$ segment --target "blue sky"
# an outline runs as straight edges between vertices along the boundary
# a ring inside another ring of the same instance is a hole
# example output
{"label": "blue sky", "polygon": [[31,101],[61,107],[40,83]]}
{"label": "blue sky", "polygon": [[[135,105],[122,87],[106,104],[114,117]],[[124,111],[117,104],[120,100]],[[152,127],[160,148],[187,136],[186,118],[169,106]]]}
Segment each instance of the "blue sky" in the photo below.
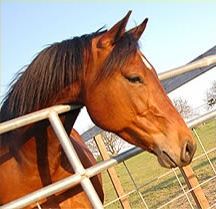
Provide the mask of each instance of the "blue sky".
{"label": "blue sky", "polygon": [[[148,16],[149,20],[146,30],[140,41],[142,51],[153,65],[158,73],[187,63],[206,51],[216,44],[216,29],[215,25],[216,15],[216,1],[116,1],[16,1],[1,1],[1,98],[5,93],[8,85],[17,71],[31,62],[35,55],[43,49],[48,44],[77,36],[93,32],[105,25],[108,29],[127,14],[128,10],[133,10],[127,28],[128,29],[140,23]],[[202,90],[208,87],[214,77],[216,78],[215,70],[199,80],[195,82],[194,87],[189,86],[185,91],[202,87]],[[194,97],[190,104],[196,105],[202,101]],[[185,95],[189,98],[191,96]]]}

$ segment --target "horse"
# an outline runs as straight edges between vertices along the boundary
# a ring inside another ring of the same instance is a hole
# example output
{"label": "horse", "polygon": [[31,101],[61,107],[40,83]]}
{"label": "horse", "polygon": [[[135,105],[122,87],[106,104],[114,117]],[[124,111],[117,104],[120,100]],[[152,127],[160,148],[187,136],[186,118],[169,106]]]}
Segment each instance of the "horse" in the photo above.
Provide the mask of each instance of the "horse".
{"label": "horse", "polygon": [[[156,155],[161,166],[168,168],[181,167],[188,165],[191,161],[196,148],[196,144],[190,131],[168,97],[159,80],[155,69],[140,50],[138,42],[147,25],[147,18],[139,25],[126,32],[125,28],[131,13],[130,10],[125,17],[108,30],[100,29],[93,33],[55,43],[42,50],[34,59],[24,72],[20,73],[17,79],[13,81],[1,109],[1,118],[2,122],[54,105],[65,104],[74,104],[86,107],[93,122],[103,129],[114,133],[130,143]],[[44,120],[4,134],[1,139],[1,167],[1,204],[7,203],[29,193],[66,177],[74,173],[68,162],[57,138],[48,121]],[[90,204],[80,185],[78,185],[41,201],[41,208],[91,208]],[[89,151],[80,138],[77,132],[72,131],[71,140],[81,160],[87,167],[96,163]],[[79,109],[61,115],[61,120],[69,136],[79,113]],[[102,201],[103,197],[101,178],[98,174],[91,180]],[[34,208],[36,205],[31,205],[27,208]]]}

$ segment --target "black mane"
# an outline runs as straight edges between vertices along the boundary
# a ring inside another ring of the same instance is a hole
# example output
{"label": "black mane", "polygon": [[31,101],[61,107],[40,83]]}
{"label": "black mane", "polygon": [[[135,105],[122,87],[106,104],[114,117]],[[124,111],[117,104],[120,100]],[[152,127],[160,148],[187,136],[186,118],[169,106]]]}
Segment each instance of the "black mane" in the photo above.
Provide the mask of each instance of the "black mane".
{"label": "black mane", "polygon": [[[89,35],[85,35],[53,44],[41,51],[24,72],[17,75],[18,78],[13,81],[11,85],[8,93],[4,100],[1,110],[1,122],[44,108],[48,106],[54,102],[56,98],[66,86],[70,85],[76,81],[80,81],[80,76],[82,71],[85,71],[84,66],[85,59],[89,59],[92,55],[91,42],[93,38],[104,33],[104,32],[98,31]],[[103,79],[110,75],[115,70],[121,70],[128,59],[133,54],[135,54],[138,46],[137,41],[132,35],[125,33],[123,37],[116,43],[114,48],[107,59],[103,70],[95,80]]]}

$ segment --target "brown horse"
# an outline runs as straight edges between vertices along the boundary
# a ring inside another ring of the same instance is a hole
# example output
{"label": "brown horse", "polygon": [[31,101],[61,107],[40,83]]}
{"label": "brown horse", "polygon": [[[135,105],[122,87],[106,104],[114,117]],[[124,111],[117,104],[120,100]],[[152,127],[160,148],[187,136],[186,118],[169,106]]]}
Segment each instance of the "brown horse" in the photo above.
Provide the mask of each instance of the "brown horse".
{"label": "brown horse", "polygon": [[[42,51],[12,85],[1,109],[1,122],[53,105],[72,103],[87,107],[90,116],[97,125],[104,129],[115,133],[127,141],[155,154],[162,166],[169,168],[177,166],[181,167],[190,163],[195,151],[195,141],[180,115],[173,106],[161,85],[154,68],[140,51],[138,45],[138,41],[146,26],[147,18],[143,23],[125,33],[125,27],[130,16],[131,10],[124,18],[107,31],[100,30],[95,33],[63,41],[52,45]],[[67,176],[73,172],[50,125],[47,121],[42,121],[8,133],[3,135],[1,142],[2,147],[1,178],[1,203],[4,204]],[[42,207],[82,208],[91,206],[79,185],[61,193],[52,196],[41,202]],[[71,140],[86,167],[96,162],[75,131]],[[80,110],[76,110],[62,115],[61,118],[68,135]],[[101,199],[103,199],[100,176],[91,179]]]}

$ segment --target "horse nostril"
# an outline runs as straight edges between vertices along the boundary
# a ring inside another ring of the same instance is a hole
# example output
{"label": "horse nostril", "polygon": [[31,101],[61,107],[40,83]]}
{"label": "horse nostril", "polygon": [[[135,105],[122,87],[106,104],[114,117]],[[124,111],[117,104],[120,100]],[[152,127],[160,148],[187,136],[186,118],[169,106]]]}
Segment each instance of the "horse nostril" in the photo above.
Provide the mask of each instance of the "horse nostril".
{"label": "horse nostril", "polygon": [[191,161],[195,151],[195,148],[193,144],[188,139],[187,142],[186,142],[182,151],[181,160],[186,163],[190,163],[190,161]]}

